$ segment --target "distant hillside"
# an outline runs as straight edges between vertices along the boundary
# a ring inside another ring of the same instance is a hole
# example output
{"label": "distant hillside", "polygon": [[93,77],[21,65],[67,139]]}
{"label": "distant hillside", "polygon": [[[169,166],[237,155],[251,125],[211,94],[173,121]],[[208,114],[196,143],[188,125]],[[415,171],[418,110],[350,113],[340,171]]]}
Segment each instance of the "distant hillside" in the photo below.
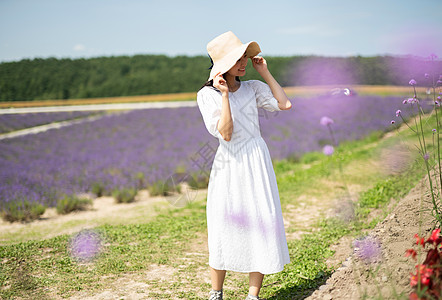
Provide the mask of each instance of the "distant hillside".
{"label": "distant hillside", "polygon": [[[0,64],[0,101],[13,101],[47,99],[62,99],[83,98],[189,92],[197,91],[209,76],[210,59],[206,56],[182,56],[170,57],[163,55],[134,55],[136,56],[103,57],[87,59],[57,59],[56,58],[25,60]],[[266,57],[270,70],[277,80],[284,86],[335,84],[406,85],[410,78],[415,78],[421,85],[424,81],[424,72],[430,73],[432,67],[437,75],[442,74],[442,61],[433,66],[417,58],[401,58],[388,56],[339,58],[310,56],[294,56],[292,57]],[[247,75],[243,79],[261,79],[249,62]]]}

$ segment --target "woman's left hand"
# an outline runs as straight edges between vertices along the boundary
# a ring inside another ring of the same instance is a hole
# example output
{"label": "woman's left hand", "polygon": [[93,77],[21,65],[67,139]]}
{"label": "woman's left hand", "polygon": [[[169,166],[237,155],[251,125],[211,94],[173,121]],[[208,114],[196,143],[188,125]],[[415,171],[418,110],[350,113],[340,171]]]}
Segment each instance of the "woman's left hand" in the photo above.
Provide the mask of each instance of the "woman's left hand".
{"label": "woman's left hand", "polygon": [[267,67],[267,63],[265,59],[263,57],[259,56],[256,56],[251,59],[252,61],[253,66],[257,71],[257,72],[261,74],[263,72],[268,70]]}

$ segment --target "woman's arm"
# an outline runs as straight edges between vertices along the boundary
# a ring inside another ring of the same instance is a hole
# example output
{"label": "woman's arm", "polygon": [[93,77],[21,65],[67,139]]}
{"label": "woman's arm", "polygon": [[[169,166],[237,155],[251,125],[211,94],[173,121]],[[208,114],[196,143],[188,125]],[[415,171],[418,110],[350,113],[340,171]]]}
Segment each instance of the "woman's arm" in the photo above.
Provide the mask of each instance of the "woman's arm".
{"label": "woman's arm", "polygon": [[214,78],[213,86],[222,92],[222,107],[221,114],[220,118],[218,122],[217,128],[219,132],[222,136],[224,140],[229,141],[231,140],[231,136],[233,131],[233,121],[231,115],[230,105],[229,100],[229,92],[227,84],[225,80],[221,74],[217,74]]}
{"label": "woman's arm", "polygon": [[269,86],[272,92],[273,96],[277,99],[279,108],[282,110],[289,110],[292,106],[292,105],[286,94],[282,88],[279,84],[274,78],[268,69],[266,61],[263,57],[256,56],[252,58],[252,62],[253,66],[257,71],[263,78]]}

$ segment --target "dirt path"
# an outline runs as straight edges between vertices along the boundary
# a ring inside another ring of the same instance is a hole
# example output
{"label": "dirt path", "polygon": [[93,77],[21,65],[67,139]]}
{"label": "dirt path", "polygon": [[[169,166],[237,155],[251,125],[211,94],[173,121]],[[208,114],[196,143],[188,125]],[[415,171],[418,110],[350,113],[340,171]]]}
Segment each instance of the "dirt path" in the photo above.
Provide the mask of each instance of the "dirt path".
{"label": "dirt path", "polygon": [[347,250],[351,254],[337,271],[327,280],[326,284],[322,286],[307,299],[311,300],[315,299],[360,299],[365,295],[370,299],[396,299],[395,295],[404,295],[405,300],[411,289],[409,283],[409,274],[414,271],[415,262],[404,256],[406,250],[411,248],[415,242],[414,236],[417,232],[421,236],[428,236],[432,226],[432,218],[428,210],[432,207],[430,199],[427,195],[427,189],[422,180],[409,194],[400,201],[390,214],[369,233],[370,237],[379,242],[381,249],[380,261],[370,264],[363,262],[354,251],[354,247],[349,239],[345,239],[335,247],[341,251]]}
{"label": "dirt path", "polygon": [[195,100],[188,101],[178,101],[156,102],[127,103],[96,104],[76,105],[43,106],[37,107],[9,108],[0,109],[0,114],[34,113],[46,112],[77,111],[122,110],[148,109],[151,108],[165,108],[188,107],[194,107],[197,105]]}
{"label": "dirt path", "polygon": [[[414,268],[414,262],[404,257],[405,250],[413,246],[415,233],[427,234],[431,227],[429,214],[421,211],[432,206],[424,196],[425,188],[419,183],[408,195],[398,202],[393,202],[391,206],[392,212],[368,234],[380,242],[382,249],[382,259],[379,264],[365,265],[354,254],[353,238],[345,237],[336,245],[332,247],[336,252],[334,256],[328,260],[328,265],[342,265],[329,279],[325,285],[321,287],[306,299],[360,299],[365,292],[370,298],[378,296],[379,290],[384,299],[392,299],[393,292],[408,294],[410,290],[409,285],[409,274]],[[195,290],[195,280],[201,283],[210,283],[208,268],[207,232],[202,232],[198,238],[192,241],[187,251],[174,261],[173,266],[153,265],[147,271],[103,278],[106,288],[92,294],[88,291],[82,291],[77,293],[69,299],[156,299],[155,295],[161,294],[167,299],[180,299],[172,288],[164,290],[165,286],[172,286],[176,283],[184,284],[188,290],[193,290],[197,299],[207,299],[207,290],[203,287]],[[284,213],[284,221],[288,227],[296,224],[313,222],[319,215],[326,213],[326,206],[318,211],[317,207],[319,200],[311,205],[301,205],[297,208],[288,207]],[[248,285],[248,279],[247,274],[227,272],[224,288],[232,291],[238,289],[238,285]],[[287,234],[288,240],[299,238],[302,234],[302,230]],[[376,276],[372,275],[377,266],[379,266]],[[310,211],[309,207],[316,206],[316,209]],[[302,221],[298,218],[301,213],[303,217]],[[298,216],[295,222],[294,215]]]}

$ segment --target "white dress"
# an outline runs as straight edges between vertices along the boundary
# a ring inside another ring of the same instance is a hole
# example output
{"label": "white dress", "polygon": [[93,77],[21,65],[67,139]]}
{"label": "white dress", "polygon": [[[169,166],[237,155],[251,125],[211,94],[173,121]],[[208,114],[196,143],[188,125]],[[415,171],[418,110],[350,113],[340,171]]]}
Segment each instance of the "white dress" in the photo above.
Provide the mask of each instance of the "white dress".
{"label": "white dress", "polygon": [[278,103],[267,84],[257,80],[241,81],[240,87],[237,91],[228,93],[233,122],[233,132],[230,141],[224,140],[216,127],[220,118],[222,101],[221,93],[212,87],[204,87],[197,93],[197,103],[208,131],[220,141],[216,152],[210,173],[206,209],[208,233],[209,264],[212,268],[220,270],[228,270],[245,273],[254,272],[269,274],[280,272],[290,261],[281,209],[278,187],[269,151],[267,146],[260,133],[258,114],[258,107],[271,111],[279,111]]}

